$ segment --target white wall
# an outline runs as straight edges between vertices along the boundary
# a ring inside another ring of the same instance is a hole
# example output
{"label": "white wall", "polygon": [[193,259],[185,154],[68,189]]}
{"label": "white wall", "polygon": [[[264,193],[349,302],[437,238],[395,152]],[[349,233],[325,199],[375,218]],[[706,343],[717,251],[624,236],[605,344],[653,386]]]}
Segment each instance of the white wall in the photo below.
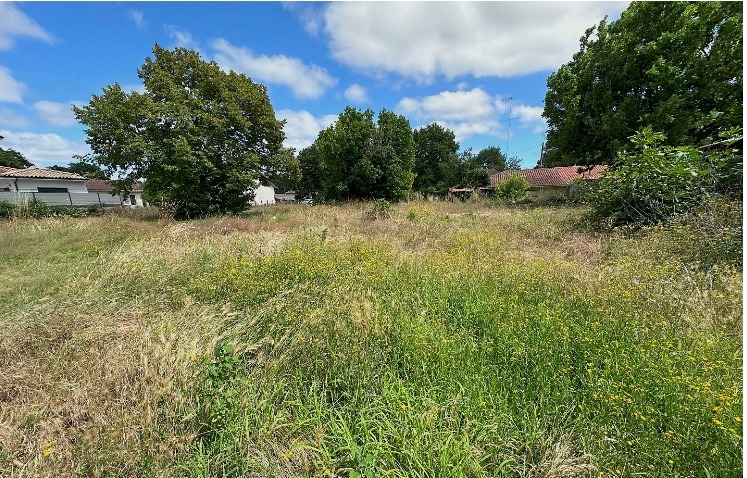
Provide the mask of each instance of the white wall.
{"label": "white wall", "polygon": [[[52,187],[67,188],[69,193],[87,193],[86,180],[45,179],[27,178],[17,178],[17,182],[18,192],[38,192],[38,187]],[[3,178],[0,182],[0,188],[9,187],[11,192],[15,192],[15,178]]]}
{"label": "white wall", "polygon": [[261,185],[253,189],[254,193],[254,199],[250,204],[257,205],[268,205],[275,204],[275,198],[274,187]]}

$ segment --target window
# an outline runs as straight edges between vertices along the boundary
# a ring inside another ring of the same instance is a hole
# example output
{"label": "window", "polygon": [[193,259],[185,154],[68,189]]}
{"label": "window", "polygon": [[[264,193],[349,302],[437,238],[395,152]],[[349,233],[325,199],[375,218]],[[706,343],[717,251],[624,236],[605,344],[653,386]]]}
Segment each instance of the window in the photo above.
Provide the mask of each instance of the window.
{"label": "window", "polygon": [[136,199],[135,195],[130,195],[130,204],[132,205],[136,205]]}
{"label": "window", "polygon": [[68,188],[60,187],[38,187],[36,192],[43,193],[66,193],[68,192]]}
{"label": "window", "polygon": [[8,192],[10,191],[10,187],[0,187],[0,192]]}

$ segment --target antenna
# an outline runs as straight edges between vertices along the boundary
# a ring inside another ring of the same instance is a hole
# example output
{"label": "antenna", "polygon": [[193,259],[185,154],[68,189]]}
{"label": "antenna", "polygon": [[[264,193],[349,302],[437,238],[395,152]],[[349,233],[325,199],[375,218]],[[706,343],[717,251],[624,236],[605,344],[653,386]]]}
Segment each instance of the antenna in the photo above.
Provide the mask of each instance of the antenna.
{"label": "antenna", "polygon": [[507,140],[505,156],[508,158],[509,144],[510,135],[511,121],[513,119],[517,119],[511,117],[512,113],[512,103],[513,97],[509,97],[502,100],[503,102],[508,101],[509,101],[509,108],[508,127]]}

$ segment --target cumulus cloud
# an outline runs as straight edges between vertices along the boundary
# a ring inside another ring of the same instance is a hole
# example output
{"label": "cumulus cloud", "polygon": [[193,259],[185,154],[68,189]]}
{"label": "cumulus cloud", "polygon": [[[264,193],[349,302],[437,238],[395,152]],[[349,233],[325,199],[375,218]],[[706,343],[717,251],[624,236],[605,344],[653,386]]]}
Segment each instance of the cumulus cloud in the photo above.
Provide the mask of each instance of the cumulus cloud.
{"label": "cumulus cloud", "polygon": [[[31,124],[27,118],[17,113],[10,108],[0,106],[0,126],[4,126],[16,129],[26,128],[30,127]],[[0,146],[2,146],[1,142]]]}
{"label": "cumulus cloud", "polygon": [[132,9],[128,9],[128,18],[135,23],[138,28],[142,28],[145,24],[143,11]]}
{"label": "cumulus cloud", "polygon": [[334,2],[326,7],[324,14],[325,31],[328,36],[331,55],[341,63],[373,73],[389,72],[428,82],[441,75],[451,79],[462,75],[510,77],[555,69],[569,60],[578,47],[578,40],[588,27],[599,22],[606,15],[617,15],[627,6],[626,2],[609,3],[605,2],[436,2]]}
{"label": "cumulus cloud", "polygon": [[357,84],[353,84],[349,87],[348,87],[344,93],[344,97],[350,101],[354,103],[366,103],[370,101],[367,95],[367,92],[365,88]]}
{"label": "cumulus cloud", "polygon": [[16,37],[25,37],[43,41],[50,44],[54,43],[54,37],[38,24],[29,18],[19,9],[14,4],[7,2],[0,2],[0,50],[8,50],[14,46]]}
{"label": "cumulus cloud", "polygon": [[467,91],[444,91],[437,94],[420,98],[405,97],[400,100],[395,109],[399,113],[411,117],[425,124],[435,122],[453,131],[458,140],[462,141],[476,134],[490,135],[504,138],[508,133],[507,116],[516,117],[516,121],[521,127],[532,128],[534,132],[543,132],[547,126],[541,115],[543,108],[538,106],[528,106],[516,101],[505,101],[509,98],[498,95],[491,95],[481,88],[475,88]]}
{"label": "cumulus cloud", "polygon": [[70,162],[74,155],[83,155],[91,152],[89,147],[83,142],[70,141],[54,133],[15,132],[7,130],[0,130],[0,135],[4,136],[2,143],[3,148],[15,149],[24,155],[29,161],[38,166],[49,166],[55,164],[66,164]]}
{"label": "cumulus cloud", "polygon": [[258,55],[248,48],[234,46],[224,39],[220,38],[211,42],[210,46],[215,51],[214,60],[224,69],[244,73],[256,80],[272,84],[279,84],[290,88],[294,95],[299,98],[318,98],[330,87],[338,82],[323,68],[313,64],[307,65],[297,58],[280,55],[269,56],[265,55]]}
{"label": "cumulus cloud", "polygon": [[337,120],[337,115],[325,115],[320,117],[316,117],[309,112],[304,110],[296,111],[288,109],[281,109],[276,112],[276,115],[279,120],[286,120],[284,131],[287,139],[283,142],[285,147],[293,147],[298,151],[311,145],[317,137],[319,132],[327,127]]}
{"label": "cumulus cloud", "polygon": [[72,101],[64,103],[48,101],[45,100],[34,103],[33,107],[37,114],[41,120],[52,125],[63,127],[71,126],[78,123],[72,111],[72,105],[79,105],[85,103],[81,101]]}
{"label": "cumulus cloud", "polygon": [[9,69],[0,65],[0,102],[17,103],[22,103],[22,93],[25,88],[25,84],[16,80],[12,77]]}

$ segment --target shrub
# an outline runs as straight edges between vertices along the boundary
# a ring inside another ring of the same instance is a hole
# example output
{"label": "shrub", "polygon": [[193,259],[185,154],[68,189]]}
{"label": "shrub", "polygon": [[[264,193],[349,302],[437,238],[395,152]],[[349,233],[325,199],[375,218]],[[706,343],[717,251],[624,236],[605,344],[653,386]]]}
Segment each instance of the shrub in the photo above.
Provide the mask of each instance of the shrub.
{"label": "shrub", "polygon": [[374,219],[385,218],[389,218],[391,213],[391,204],[388,200],[384,199],[377,199],[372,201],[370,207],[367,212],[368,217]]}
{"label": "shrub", "polygon": [[685,213],[727,184],[734,183],[734,161],[727,155],[716,152],[706,157],[700,150],[689,146],[674,147],[661,145],[665,136],[653,132],[649,126],[631,138],[636,150],[621,153],[612,168],[600,181],[597,187],[587,190],[585,196],[590,208],[591,217],[596,222],[607,222],[612,226],[630,225],[639,226],[659,224],[679,214]]}
{"label": "shrub", "polygon": [[527,180],[522,176],[518,174],[512,174],[509,178],[497,184],[495,191],[495,198],[499,200],[514,203],[524,200],[527,196],[527,192],[531,186]]}
{"label": "shrub", "polygon": [[530,199],[531,204],[537,206],[550,206],[564,204],[567,202],[567,198],[563,195],[559,193],[555,192],[544,192]]}
{"label": "shrub", "polygon": [[0,200],[0,218],[8,219],[14,216],[15,211],[16,207],[15,205],[5,200]]}

